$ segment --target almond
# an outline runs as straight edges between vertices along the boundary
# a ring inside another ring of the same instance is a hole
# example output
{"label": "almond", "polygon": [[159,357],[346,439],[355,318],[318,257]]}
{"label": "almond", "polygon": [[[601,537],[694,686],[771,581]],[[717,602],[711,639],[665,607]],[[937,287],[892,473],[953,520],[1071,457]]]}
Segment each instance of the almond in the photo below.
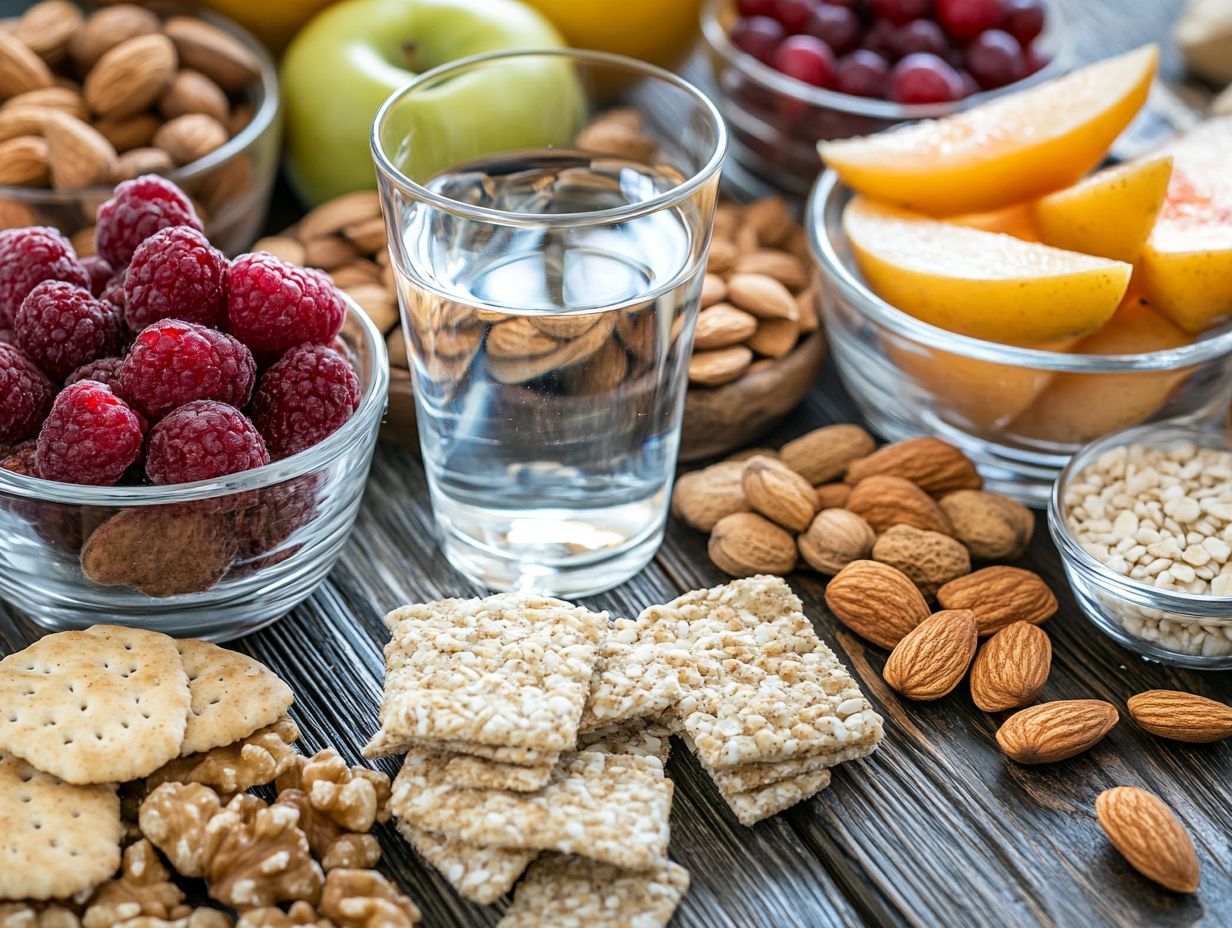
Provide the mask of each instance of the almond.
{"label": "almond", "polygon": [[1087,750],[1099,742],[1118,721],[1119,716],[1113,704],[1100,700],[1087,699],[1048,702],[1020,710],[1008,718],[996,733],[996,740],[1002,752],[1019,763],[1026,765],[1059,762]]}
{"label": "almond", "polygon": [[930,495],[939,496],[959,489],[980,489],[982,481],[972,462],[958,449],[936,437],[924,436],[886,445],[849,468],[846,478],[848,483],[855,484],[868,477],[876,475],[887,475],[910,480]]}
{"label": "almond", "polygon": [[812,280],[807,287],[796,296],[799,318],[800,333],[806,334],[816,331],[820,328],[820,319],[818,307],[818,302],[820,295],[820,282],[815,274]]}
{"label": "almond", "polygon": [[63,0],[43,0],[28,9],[19,20],[13,34],[48,64],[54,65],[63,59],[67,53],[71,40],[83,24],[83,16],[76,4]]}
{"label": "almond", "polygon": [[776,246],[782,244],[796,227],[790,208],[782,197],[772,195],[755,201],[744,208],[741,215],[742,227],[752,230],[759,244]]}
{"label": "almond", "polygon": [[163,30],[173,43],[183,66],[202,73],[227,92],[236,92],[259,78],[261,71],[260,61],[253,52],[237,39],[221,29],[193,17],[177,16],[168,19],[163,25]]}
{"label": "almond", "polygon": [[750,349],[742,345],[738,345],[728,348],[694,353],[688,366],[688,379],[691,384],[707,387],[719,386],[738,379],[749,367],[752,362],[753,355]]}
{"label": "almond", "polygon": [[560,343],[546,335],[524,318],[514,318],[492,327],[488,333],[486,343],[488,354],[498,358],[518,358],[542,356],[554,351]]}
{"label": "almond", "polygon": [[727,294],[727,286],[725,281],[720,275],[713,273],[706,273],[703,278],[700,299],[700,305],[703,309],[725,301]]}
{"label": "almond", "polygon": [[47,145],[52,187],[58,190],[70,190],[84,188],[108,182],[112,179],[117,157],[114,147],[93,126],[65,113],[50,110],[44,126],[44,135]]}
{"label": "almond", "polygon": [[[343,226],[342,235],[363,253],[371,253],[384,248],[387,243],[387,232],[383,217],[379,215],[372,218]],[[566,315],[555,316],[528,317],[545,331],[565,337],[575,337],[599,322],[601,315]]]}
{"label": "almond", "polygon": [[305,262],[308,267],[331,271],[353,261],[358,255],[356,249],[348,242],[335,235],[317,237],[301,236],[305,250]]}
{"label": "almond", "polygon": [[121,4],[101,9],[91,14],[71,40],[69,51],[80,72],[87,73],[106,52],[118,45],[133,38],[159,32],[161,27],[159,18],[155,13],[134,4]]}
{"label": "almond", "polygon": [[856,560],[844,567],[828,584],[825,591],[826,603],[839,621],[861,636],[883,647],[891,648],[930,615],[928,605],[911,579],[893,567],[870,560]]}
{"label": "almond", "polygon": [[783,529],[756,513],[741,512],[726,516],[715,525],[709,540],[708,551],[711,560],[721,570],[734,577],[745,577],[760,574],[782,575],[792,572],[796,563],[796,546],[793,537]]}
{"label": "almond", "polygon": [[777,280],[794,293],[801,290],[808,285],[811,275],[811,269],[795,256],[781,250],[761,248],[748,253],[737,259],[733,269],[735,273],[763,274]]}
{"label": "almond", "polygon": [[959,542],[947,535],[932,531],[921,530],[908,525],[902,524],[891,527],[878,538],[872,549],[872,559],[898,568],[913,581],[927,599],[932,599],[943,584],[972,571],[968,550]]}
{"label": "almond", "polygon": [[827,483],[815,488],[818,500],[818,506],[819,510],[835,508],[844,508],[849,497],[851,488],[841,483]]}
{"label": "almond", "polygon": [[726,239],[717,237],[712,240],[709,248],[707,258],[707,273],[720,274],[726,273],[730,270],[738,256],[738,251],[734,243]]}
{"label": "almond", "polygon": [[841,478],[853,462],[873,452],[876,446],[874,440],[864,428],[853,424],[839,424],[822,427],[807,433],[785,444],[780,451],[781,458],[789,467],[802,475],[813,484],[822,484]]}
{"label": "almond", "polygon": [[371,219],[379,219],[382,215],[379,195],[374,191],[365,190],[343,195],[313,208],[301,221],[298,227],[299,237],[303,241],[340,233],[345,227]]}
{"label": "almond", "polygon": [[205,75],[190,69],[181,69],[175,75],[158,103],[159,110],[165,118],[170,119],[187,114],[198,113],[207,115],[225,124],[230,114],[230,104],[223,90]]}
{"label": "almond", "polygon": [[839,508],[829,508],[818,513],[804,534],[798,538],[799,553],[809,565],[823,574],[835,575],[853,561],[867,558],[876,539],[875,533],[861,517],[847,510]]}
{"label": "almond", "polygon": [[953,691],[965,674],[979,643],[974,619],[968,610],[936,612],[902,638],[892,651],[883,669],[883,677],[889,686],[907,698],[916,701],[934,701]]}
{"label": "almond", "polygon": [[22,136],[41,136],[48,116],[55,111],[44,107],[24,105],[0,108],[0,141],[6,140]]}
{"label": "almond", "polygon": [[724,348],[740,344],[753,335],[758,330],[758,322],[757,318],[726,303],[718,303],[700,311],[698,316],[694,340],[694,349],[700,351]]}
{"label": "almond", "polygon": [[59,110],[84,120],[89,116],[88,110],[79,92],[69,87],[61,86],[53,86],[27,92],[11,98],[0,107],[0,112],[19,107],[32,107]]}
{"label": "almond", "polygon": [[1028,508],[1005,496],[978,490],[959,490],[943,496],[939,504],[953,526],[954,536],[968,548],[973,558],[986,561],[1003,561],[1016,559],[1024,553],[1032,537],[1034,529],[1034,515]]}
{"label": "almond", "polygon": [[988,639],[976,656],[971,671],[970,686],[973,703],[984,712],[997,712],[1021,708],[1035,701],[1041,694],[1050,672],[1052,649],[1048,635],[1038,626],[1021,621],[1010,624]]}
{"label": "almond", "polygon": [[783,284],[773,278],[763,274],[737,273],[728,278],[728,300],[734,305],[751,313],[759,318],[785,319],[798,320],[799,310],[791,293]]}
{"label": "almond", "polygon": [[1148,791],[1133,786],[1118,786],[1104,791],[1096,800],[1095,809],[1099,825],[1113,845],[1132,867],[1145,877],[1176,893],[1196,893],[1200,883],[1200,866],[1192,840],[1182,823],[1163,801]]}
{"label": "almond", "polygon": [[657,146],[639,127],[608,119],[600,118],[584,128],[577,134],[576,143],[577,148],[590,152],[618,157],[641,163],[650,162],[656,156]]}
{"label": "almond", "polygon": [[1131,697],[1128,701],[1128,711],[1140,727],[1157,736],[1173,740],[1192,743],[1211,743],[1232,736],[1232,707],[1211,699],[1182,691],[1150,690]]}
{"label": "almond", "polygon": [[99,119],[94,122],[94,127],[121,153],[150,146],[155,133],[163,123],[151,113],[139,113],[131,116]]}
{"label": "almond", "polygon": [[672,512],[693,528],[705,532],[710,532],[719,520],[731,514],[748,511],[750,507],[743,489],[744,462],[728,461],[716,464],[701,470],[684,474],[676,481],[672,498]]}
{"label": "almond", "polygon": [[155,146],[167,152],[178,165],[185,165],[204,157],[228,142],[227,129],[214,117],[200,113],[190,113],[167,121],[155,133],[153,140]]}
{"label": "almond", "polygon": [[0,185],[29,186],[45,186],[48,176],[49,162],[46,142],[42,138],[35,136],[20,136],[0,143]]}
{"label": "almond", "polygon": [[168,153],[159,148],[146,147],[130,149],[117,157],[113,172],[113,180],[120,181],[135,178],[144,174],[165,174],[174,169],[175,165]]}
{"label": "almond", "polygon": [[879,475],[869,477],[854,485],[846,507],[859,514],[880,534],[899,524],[949,535],[952,530],[948,520],[933,499],[915,484],[901,477]]}
{"label": "almond", "polygon": [[53,75],[44,61],[20,40],[8,32],[0,31],[0,97],[7,98],[34,90],[50,87],[54,82]]}
{"label": "almond", "polygon": [[742,482],[745,495],[752,509],[779,525],[797,533],[802,532],[808,527],[817,511],[817,500],[815,492],[809,482],[774,458],[760,455],[748,461],[744,468]]}
{"label": "almond", "polygon": [[1057,611],[1058,605],[1055,595],[1037,574],[1021,568],[1000,565],[985,568],[947,583],[938,592],[938,602],[946,609],[970,609],[975,613],[981,636],[988,636],[1015,622],[1021,621],[1040,625]]}
{"label": "almond", "polygon": [[794,319],[761,319],[756,330],[746,343],[755,353],[771,358],[781,358],[791,353],[798,341],[799,325]]}
{"label": "almond", "polygon": [[176,70],[177,59],[174,45],[163,35],[151,34],[129,39],[105,52],[87,75],[83,84],[83,94],[90,109],[101,117],[114,119],[136,114],[153,104],[170,85]]}

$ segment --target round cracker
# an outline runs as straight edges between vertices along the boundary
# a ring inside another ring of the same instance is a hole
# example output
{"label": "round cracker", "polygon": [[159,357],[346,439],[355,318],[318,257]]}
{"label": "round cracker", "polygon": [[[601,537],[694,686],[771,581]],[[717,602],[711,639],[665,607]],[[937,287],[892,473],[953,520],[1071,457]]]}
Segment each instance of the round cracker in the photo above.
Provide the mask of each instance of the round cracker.
{"label": "round cracker", "polygon": [[162,634],[124,627],[99,625],[89,629],[51,634],[0,661],[0,749],[20,756],[38,768],[75,784],[123,782],[145,776],[180,754],[190,703],[189,685],[174,640]]}
{"label": "round cracker", "polygon": [[205,641],[187,639],[176,642],[188,679],[191,701],[191,708],[180,754],[185,756],[234,743],[276,722],[290,707],[294,699],[291,688],[262,663],[248,656]]}

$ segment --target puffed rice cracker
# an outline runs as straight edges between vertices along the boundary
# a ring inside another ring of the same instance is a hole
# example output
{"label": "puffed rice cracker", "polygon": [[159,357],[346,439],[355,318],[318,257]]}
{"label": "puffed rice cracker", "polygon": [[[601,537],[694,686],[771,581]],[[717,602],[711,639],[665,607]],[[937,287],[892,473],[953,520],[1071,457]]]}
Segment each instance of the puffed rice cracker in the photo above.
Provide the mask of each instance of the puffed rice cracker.
{"label": "puffed rice cracker", "polygon": [[496,747],[457,740],[445,740],[413,739],[408,746],[454,754],[465,754],[491,761],[529,767],[554,766],[562,751],[542,751],[530,748],[514,747]]}
{"label": "puffed rice cracker", "polygon": [[586,732],[605,726],[649,717],[658,714],[676,702],[683,693],[681,673],[694,663],[688,649],[669,649],[639,637],[641,626],[630,620],[618,618],[600,645],[589,695],[579,726],[579,731]]}
{"label": "puffed rice cracker", "polygon": [[830,784],[831,772],[826,769],[769,784],[752,791],[735,794],[724,793],[720,786],[720,793],[741,825],[750,826],[815,795]]}
{"label": "puffed rice cracker", "polygon": [[175,642],[188,677],[191,705],[180,755],[189,755],[236,742],[275,722],[287,712],[295,699],[290,687],[263,664],[248,656],[202,640],[186,639]]}
{"label": "puffed rice cracker", "polygon": [[521,792],[534,792],[544,787],[550,780],[553,766],[528,767],[497,762],[462,754],[449,755],[444,776],[457,787],[510,790]]}
{"label": "puffed rice cracker", "polygon": [[530,867],[525,878],[518,886],[512,903],[496,928],[665,928],[689,887],[689,874],[684,868],[667,860],[644,872],[630,872],[577,856],[544,855]]}
{"label": "puffed rice cracker", "polygon": [[708,772],[720,789],[733,793],[743,793],[784,780],[834,767],[842,763],[864,756],[868,753],[867,745],[861,744],[837,751],[769,763],[752,763]]}
{"label": "puffed rice cracker", "polygon": [[417,828],[404,821],[397,821],[398,832],[411,844],[418,855],[441,874],[460,895],[482,905],[490,905],[507,893],[539,852],[535,850],[519,850],[476,846],[436,833]]}
{"label": "puffed rice cracker", "polygon": [[670,755],[670,730],[664,726],[642,720],[609,726],[579,735],[578,751],[598,751],[611,754],[628,754],[655,757],[665,766]]}

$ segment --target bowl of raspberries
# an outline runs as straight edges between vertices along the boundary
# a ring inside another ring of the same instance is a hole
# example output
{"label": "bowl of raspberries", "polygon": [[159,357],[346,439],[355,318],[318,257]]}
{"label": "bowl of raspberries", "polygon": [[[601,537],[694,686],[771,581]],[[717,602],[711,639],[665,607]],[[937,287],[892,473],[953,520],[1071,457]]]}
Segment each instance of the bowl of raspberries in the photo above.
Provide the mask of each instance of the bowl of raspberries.
{"label": "bowl of raspberries", "polygon": [[45,627],[62,629],[111,620],[153,626],[171,634],[223,639],[247,633],[283,615],[310,594],[335,563],[357,513],[386,400],[388,370],[383,338],[365,315],[320,272],[290,265],[263,251],[229,259],[209,242],[189,198],[167,179],[148,174],[120,184],[96,212],[96,255],[79,259],[68,240],[52,227],[33,227],[0,231],[0,597]]}
{"label": "bowl of raspberries", "polygon": [[1072,38],[1059,0],[708,0],[701,21],[721,107],[732,131],[732,152],[737,182],[759,193],[766,186],[804,197],[822,168],[815,149],[819,141],[876,133],[897,123],[942,116],[1009,90],[1041,82],[1064,72],[1071,58]]}

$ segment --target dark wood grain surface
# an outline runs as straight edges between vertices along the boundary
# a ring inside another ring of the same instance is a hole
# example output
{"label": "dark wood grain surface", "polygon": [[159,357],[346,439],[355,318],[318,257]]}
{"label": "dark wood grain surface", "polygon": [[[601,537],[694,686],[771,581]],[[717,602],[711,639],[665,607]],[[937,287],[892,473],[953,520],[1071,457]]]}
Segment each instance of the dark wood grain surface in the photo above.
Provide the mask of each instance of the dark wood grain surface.
{"label": "dark wood grain surface", "polygon": [[[1004,760],[992,738],[999,719],[975,710],[963,687],[937,704],[907,704],[886,689],[879,674],[887,653],[846,633],[824,609],[820,577],[800,574],[791,578],[820,634],[850,664],[886,722],[886,741],[873,757],[840,767],[823,794],[751,829],[739,827],[696,762],[678,745],[667,770],[677,783],[670,854],[692,874],[692,888],[672,924],[678,928],[731,928],[911,925],[943,928],[1041,926],[1129,928],[1232,925],[1232,745],[1187,746],[1155,739],[1124,720],[1096,749],[1063,764],[1027,769]],[[430,541],[432,526],[422,468],[414,455],[385,446],[376,455],[364,508],[350,543],[329,580],[298,610],[271,628],[236,643],[290,681],[299,698],[292,713],[304,732],[304,750],[333,744],[354,762],[375,725],[382,676],[383,612],[400,603],[482,592],[452,570]],[[1023,563],[1041,573],[1058,593],[1063,607],[1048,625],[1056,657],[1043,699],[1098,697],[1122,707],[1130,694],[1153,687],[1181,688],[1232,702],[1232,675],[1182,670],[1144,662],[1105,638],[1084,619],[1069,594],[1056,553],[1042,529]],[[1136,875],[1112,849],[1096,826],[1092,804],[1100,791],[1113,784],[1140,784],[1164,797],[1195,837],[1203,870],[1201,893],[1191,898],[1170,894]],[[674,524],[657,559],[636,579],[588,603],[624,615],[725,579],[706,561],[704,537]],[[1154,39],[1164,41],[1181,0],[1068,0],[1083,59],[1089,60]],[[431,928],[466,928],[495,924],[503,905],[485,909],[463,901],[387,827],[381,831],[385,868],[420,905]],[[830,370],[776,436],[782,440],[829,422],[854,420],[855,410]],[[36,629],[0,605],[0,655],[21,647],[37,635]],[[1180,74],[1175,51],[1165,50],[1165,71]]]}

